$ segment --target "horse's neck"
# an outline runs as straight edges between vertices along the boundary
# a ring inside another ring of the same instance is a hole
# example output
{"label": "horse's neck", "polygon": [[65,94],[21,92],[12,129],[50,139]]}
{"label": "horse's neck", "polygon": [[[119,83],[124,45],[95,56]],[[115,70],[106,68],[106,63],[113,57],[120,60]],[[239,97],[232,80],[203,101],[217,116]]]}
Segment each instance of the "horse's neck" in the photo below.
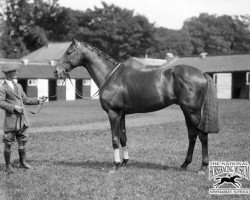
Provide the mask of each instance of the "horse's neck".
{"label": "horse's neck", "polygon": [[109,65],[102,60],[102,59],[98,57],[96,58],[91,59],[91,61],[88,66],[87,69],[90,75],[98,87],[100,88],[104,83],[109,74],[113,70],[114,66],[110,64],[111,65]]}

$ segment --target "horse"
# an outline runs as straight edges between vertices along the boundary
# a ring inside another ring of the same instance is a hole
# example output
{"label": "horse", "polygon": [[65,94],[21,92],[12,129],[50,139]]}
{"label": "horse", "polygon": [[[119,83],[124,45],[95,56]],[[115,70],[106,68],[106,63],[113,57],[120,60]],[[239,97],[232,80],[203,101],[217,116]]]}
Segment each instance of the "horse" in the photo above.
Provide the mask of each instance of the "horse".
{"label": "horse", "polygon": [[242,187],[241,186],[241,184],[237,181],[234,179],[240,179],[242,178],[238,175],[230,176],[230,175],[229,173],[228,177],[218,177],[213,180],[218,180],[220,181],[213,185],[215,188],[217,188],[225,182],[230,183],[234,185],[238,188]]}
{"label": "horse", "polygon": [[[208,157],[208,133],[219,133],[218,104],[215,85],[211,77],[207,74],[194,67],[185,65],[180,65],[172,67],[166,67],[151,71],[142,71],[117,61],[102,51],[85,42],[80,42],[72,37],[72,42],[62,57],[54,67],[53,71],[56,78],[67,78],[70,71],[80,66],[85,67],[96,84],[99,89],[99,98],[103,110],[107,112],[110,123],[112,136],[112,144],[114,151],[114,168],[117,169],[121,166],[125,166],[129,160],[128,148],[126,144],[127,140],[125,122],[125,115],[136,113],[143,113],[156,111],[167,107],[173,104],[178,104],[184,113],[188,134],[189,144],[185,160],[180,168],[185,170],[192,160],[193,153],[197,137],[200,139],[202,146],[202,163],[199,172],[204,173],[207,168],[209,160]],[[119,146],[121,145],[123,152],[123,159],[121,163]]]}

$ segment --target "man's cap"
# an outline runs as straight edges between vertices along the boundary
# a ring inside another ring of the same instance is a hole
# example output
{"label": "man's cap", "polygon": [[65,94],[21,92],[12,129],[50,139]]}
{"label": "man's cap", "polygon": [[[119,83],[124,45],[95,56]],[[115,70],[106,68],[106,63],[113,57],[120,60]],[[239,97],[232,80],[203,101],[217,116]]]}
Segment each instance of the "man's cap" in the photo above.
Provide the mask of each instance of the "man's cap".
{"label": "man's cap", "polygon": [[5,73],[6,73],[18,70],[19,66],[20,65],[16,64],[12,63],[13,64],[4,64],[2,67],[2,72]]}

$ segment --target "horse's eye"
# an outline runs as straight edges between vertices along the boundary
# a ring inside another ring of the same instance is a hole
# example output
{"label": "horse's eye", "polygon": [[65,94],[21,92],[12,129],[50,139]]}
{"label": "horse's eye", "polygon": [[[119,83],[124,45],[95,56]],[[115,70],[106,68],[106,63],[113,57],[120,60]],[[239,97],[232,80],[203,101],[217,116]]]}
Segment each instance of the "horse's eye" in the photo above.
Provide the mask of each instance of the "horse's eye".
{"label": "horse's eye", "polygon": [[68,49],[67,54],[70,54],[76,50],[73,48],[70,49]]}

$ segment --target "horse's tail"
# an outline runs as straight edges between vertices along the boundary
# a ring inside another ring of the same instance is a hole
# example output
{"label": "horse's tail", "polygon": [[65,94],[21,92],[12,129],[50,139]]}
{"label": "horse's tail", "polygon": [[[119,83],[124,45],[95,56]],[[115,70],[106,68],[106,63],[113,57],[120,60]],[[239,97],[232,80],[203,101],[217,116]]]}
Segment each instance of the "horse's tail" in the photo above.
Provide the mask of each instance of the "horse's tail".
{"label": "horse's tail", "polygon": [[201,119],[198,126],[198,129],[206,133],[218,133],[220,128],[219,125],[219,119],[218,102],[216,88],[212,78],[207,74],[205,72],[204,75],[207,81],[207,91],[204,100],[201,112]]}

